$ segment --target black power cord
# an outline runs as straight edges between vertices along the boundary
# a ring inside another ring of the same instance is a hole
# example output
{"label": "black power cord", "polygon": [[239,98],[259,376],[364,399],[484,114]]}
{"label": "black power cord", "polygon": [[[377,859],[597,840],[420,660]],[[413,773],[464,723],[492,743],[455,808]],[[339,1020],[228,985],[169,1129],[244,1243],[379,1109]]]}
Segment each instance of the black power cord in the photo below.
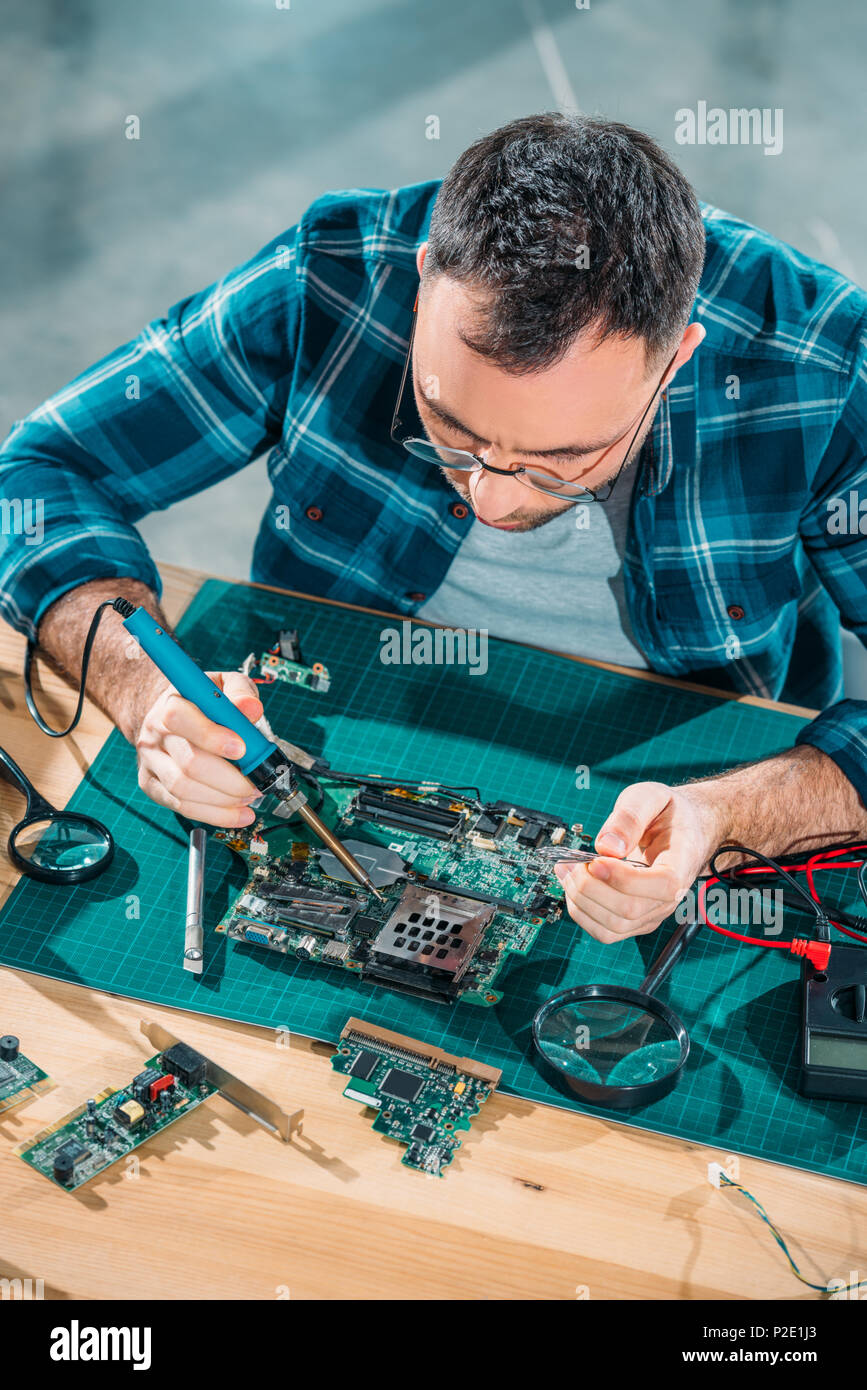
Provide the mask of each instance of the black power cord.
{"label": "black power cord", "polygon": [[32,689],[32,664],[36,649],[36,642],[32,638],[28,640],[24,665],[25,698],[28,711],[42,732],[53,738],[65,737],[75,729],[81,717],[85,695],[87,673],[91,651],[103,612],[107,608],[112,608],[124,618],[130,617],[136,610],[136,605],[126,599],[119,597],[113,600],[102,601],[95,611],[84,645],[80,678],[78,703],[71,722],[64,730],[53,730],[44,720],[36,705]]}

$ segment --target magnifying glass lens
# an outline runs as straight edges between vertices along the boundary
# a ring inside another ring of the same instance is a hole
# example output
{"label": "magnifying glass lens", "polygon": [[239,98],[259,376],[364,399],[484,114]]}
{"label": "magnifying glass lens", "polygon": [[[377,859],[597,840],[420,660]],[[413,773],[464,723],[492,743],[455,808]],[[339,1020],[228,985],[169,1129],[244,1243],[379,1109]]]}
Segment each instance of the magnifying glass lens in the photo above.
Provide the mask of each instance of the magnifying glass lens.
{"label": "magnifying glass lens", "polygon": [[596,997],[568,1002],[545,1018],[539,1031],[538,1045],[545,1056],[559,1069],[577,1080],[609,1086],[639,1086],[663,1079],[676,1071],[684,1058],[681,1040],[673,1026],[657,1012],[620,999]]}
{"label": "magnifying glass lens", "polygon": [[40,869],[56,873],[58,877],[99,864],[109,856],[112,848],[111,841],[103,827],[86,819],[57,817],[34,821],[21,825],[14,834],[13,847],[21,859]]}

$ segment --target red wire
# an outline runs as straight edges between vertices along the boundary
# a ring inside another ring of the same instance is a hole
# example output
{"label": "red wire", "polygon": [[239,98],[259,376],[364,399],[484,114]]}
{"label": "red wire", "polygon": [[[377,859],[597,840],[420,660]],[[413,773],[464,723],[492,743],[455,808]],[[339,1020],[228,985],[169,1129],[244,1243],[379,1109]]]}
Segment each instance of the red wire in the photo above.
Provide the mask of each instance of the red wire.
{"label": "red wire", "polygon": [[[825,853],[820,851],[807,862],[806,869],[807,884],[812,898],[821,906],[821,901],[814,882],[814,871],[824,869],[860,868],[861,860],[852,863],[840,864],[823,863],[818,861],[832,859],[855,850],[867,849],[867,845],[845,846],[845,847]],[[851,938],[867,943],[867,937],[839,923],[832,921],[835,928]]]}
{"label": "red wire", "polygon": [[[819,870],[847,869],[860,867],[862,860],[844,863],[830,863],[826,861],[859,850],[867,850],[867,845],[852,845],[831,851],[819,851],[803,864],[785,866],[788,872],[805,871],[809,892],[814,901],[821,907],[821,903],[814,881],[814,873]],[[723,881],[716,875],[702,881],[699,889],[698,906],[704,924],[720,934],[747,944],[770,948],[789,949],[791,945],[790,941],[772,942],[743,935],[710,922],[705,911],[706,892],[709,887]],[[763,865],[753,866],[746,865],[732,870],[738,877],[749,874],[773,872]],[[862,935],[832,920],[831,924],[838,930],[855,939],[867,942],[867,936]]]}
{"label": "red wire", "polygon": [[722,927],[709,921],[705,911],[705,902],[707,888],[722,881],[718,876],[714,876],[702,882],[699,889],[698,906],[703,921],[710,929],[726,936],[744,943],[758,946],[774,948],[789,949],[791,942],[771,942],[743,935]]}

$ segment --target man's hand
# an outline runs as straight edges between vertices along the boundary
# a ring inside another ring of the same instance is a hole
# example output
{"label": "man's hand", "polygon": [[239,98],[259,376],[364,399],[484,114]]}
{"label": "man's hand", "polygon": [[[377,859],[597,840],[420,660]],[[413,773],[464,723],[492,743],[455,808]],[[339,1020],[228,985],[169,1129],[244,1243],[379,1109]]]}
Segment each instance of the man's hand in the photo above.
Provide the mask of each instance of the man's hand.
{"label": "man's hand", "polygon": [[[238,759],[244,752],[244,742],[230,730],[208,719],[198,708],[167,685],[149,707],[133,739],[138,755],[139,785],[152,800],[188,818],[221,827],[238,827],[252,823],[256,816],[249,803],[261,794],[228,758]],[[207,673],[238,708],[255,724],[264,711],[252,680],[237,672]]]}
{"label": "man's hand", "polygon": [[[826,844],[867,839],[867,811],[851,782],[829,756],[811,745],[801,745],[776,756],[676,788],[653,782],[637,783],[623,790],[594,844],[604,858],[580,865],[557,864],[554,870],[564,887],[569,914],[591,935],[605,944],[654,930],[674,909],[698,876],[708,869],[711,856],[724,843],[735,842],[773,857]],[[635,857],[638,849],[649,866],[646,870],[616,862],[619,857]]]}
{"label": "man's hand", "polygon": [[[674,910],[727,834],[713,796],[707,793],[711,783],[697,783],[676,789],[655,781],[630,785],[619,795],[612,812],[596,837],[595,848],[604,858],[577,865],[557,864],[554,871],[564,888],[569,915],[593,937],[606,944],[655,930]],[[616,862],[619,857],[636,857],[637,849],[650,867],[646,869]]]}

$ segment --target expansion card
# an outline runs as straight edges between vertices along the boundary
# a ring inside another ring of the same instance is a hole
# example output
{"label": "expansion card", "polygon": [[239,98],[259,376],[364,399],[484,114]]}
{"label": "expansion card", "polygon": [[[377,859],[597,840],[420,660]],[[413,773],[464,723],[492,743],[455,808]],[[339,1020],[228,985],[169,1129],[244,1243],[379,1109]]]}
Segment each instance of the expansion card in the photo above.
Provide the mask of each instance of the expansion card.
{"label": "expansion card", "polygon": [[233,941],[353,972],[365,981],[437,1001],[494,1005],[503,996],[494,983],[510,954],[527,954],[544,923],[560,918],[564,894],[553,872],[557,846],[567,853],[589,843],[579,824],[569,827],[561,817],[504,802],[483,803],[478,797],[440,786],[327,772],[317,778],[322,799],[317,811],[369,873],[383,901],[358,888],[341,864],[299,822],[257,820],[252,826],[214,833],[248,862],[249,880],[217,927]]}
{"label": "expansion card", "polygon": [[0,1113],[7,1111],[27,1098],[40,1094],[50,1089],[54,1085],[45,1073],[19,1051],[19,1039],[11,1034],[0,1037]]}
{"label": "expansion card", "polygon": [[457,1132],[470,1129],[471,1119],[498,1085],[502,1074],[500,1070],[465,1058],[456,1057],[425,1044],[351,1017],[342,1031],[338,1050],[332,1059],[332,1068],[348,1078],[343,1095],[378,1110],[373,1129],[408,1146],[402,1164],[440,1177],[462,1142]]}
{"label": "expansion card", "polygon": [[276,1105],[247,1086],[210,1059],[153,1024],[142,1023],[142,1031],[161,1049],[124,1088],[109,1087],[16,1148],[15,1154],[66,1191],[75,1190],[218,1092],[286,1141],[299,1126],[303,1111],[287,1117]]}

